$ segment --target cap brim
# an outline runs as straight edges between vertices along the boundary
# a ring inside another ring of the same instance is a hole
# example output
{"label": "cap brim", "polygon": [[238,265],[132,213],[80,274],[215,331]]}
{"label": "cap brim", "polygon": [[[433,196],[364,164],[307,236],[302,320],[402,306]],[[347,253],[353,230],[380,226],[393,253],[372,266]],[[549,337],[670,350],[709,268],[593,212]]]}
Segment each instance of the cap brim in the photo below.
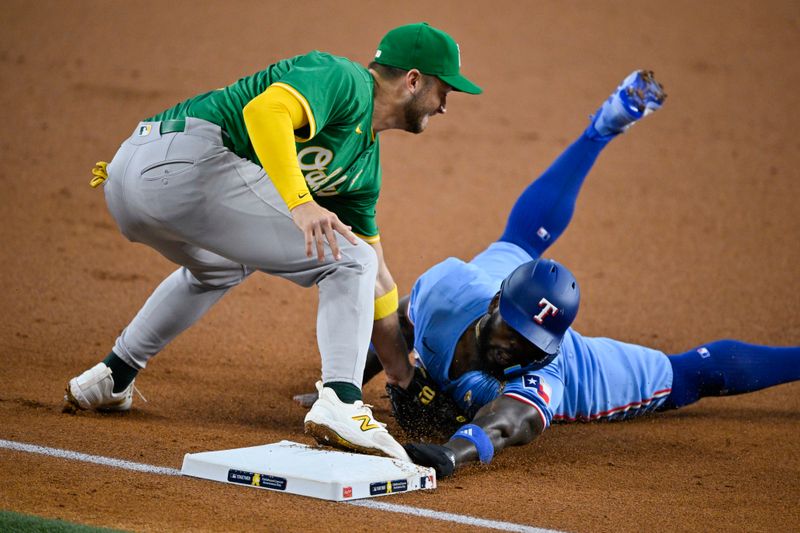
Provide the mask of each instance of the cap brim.
{"label": "cap brim", "polygon": [[466,78],[458,74],[459,75],[447,76],[437,76],[443,81],[453,87],[454,90],[471,94],[480,94],[484,91],[479,87]]}

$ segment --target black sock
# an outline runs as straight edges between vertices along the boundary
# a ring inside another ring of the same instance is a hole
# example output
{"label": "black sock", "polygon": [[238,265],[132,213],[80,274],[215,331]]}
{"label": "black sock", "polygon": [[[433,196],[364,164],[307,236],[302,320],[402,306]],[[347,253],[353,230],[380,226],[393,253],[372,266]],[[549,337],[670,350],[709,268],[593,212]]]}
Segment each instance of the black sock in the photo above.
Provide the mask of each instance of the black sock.
{"label": "black sock", "polygon": [[362,394],[360,389],[351,383],[333,381],[335,382],[330,382],[324,383],[324,387],[332,388],[341,402],[351,404],[358,400],[362,400]]}
{"label": "black sock", "polygon": [[134,369],[121,359],[120,359],[112,350],[102,362],[111,369],[114,383],[113,392],[118,393],[128,387],[138,374],[138,370]]}

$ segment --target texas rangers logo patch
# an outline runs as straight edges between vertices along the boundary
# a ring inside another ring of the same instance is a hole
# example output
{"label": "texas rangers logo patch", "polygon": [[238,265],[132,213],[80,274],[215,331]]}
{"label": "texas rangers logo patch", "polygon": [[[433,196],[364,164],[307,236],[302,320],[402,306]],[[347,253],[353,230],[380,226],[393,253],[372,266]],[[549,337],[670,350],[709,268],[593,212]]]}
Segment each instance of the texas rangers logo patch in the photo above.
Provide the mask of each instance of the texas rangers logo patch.
{"label": "texas rangers logo patch", "polygon": [[522,377],[522,383],[525,388],[534,390],[539,397],[540,397],[549,405],[552,391],[551,387],[546,383],[544,379],[537,375],[528,374],[523,376]]}

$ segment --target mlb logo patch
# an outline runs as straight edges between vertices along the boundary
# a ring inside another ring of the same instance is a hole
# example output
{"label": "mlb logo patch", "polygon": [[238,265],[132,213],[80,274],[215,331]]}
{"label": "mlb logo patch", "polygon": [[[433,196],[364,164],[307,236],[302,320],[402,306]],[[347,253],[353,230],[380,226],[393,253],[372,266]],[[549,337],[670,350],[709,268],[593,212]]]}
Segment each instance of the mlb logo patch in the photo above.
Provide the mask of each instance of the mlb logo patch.
{"label": "mlb logo patch", "polygon": [[549,405],[552,391],[551,387],[546,383],[544,379],[537,375],[529,374],[522,377],[524,387],[528,389],[533,389],[539,397],[543,399],[545,403]]}
{"label": "mlb logo patch", "polygon": [[702,348],[697,349],[698,354],[702,357],[700,358],[706,358],[710,357],[710,354],[709,350],[704,347],[700,347]]}
{"label": "mlb logo patch", "polygon": [[151,133],[152,127],[152,125],[147,124],[149,125],[141,125],[138,130],[138,136],[147,136]]}
{"label": "mlb logo patch", "polygon": [[537,236],[544,241],[549,241],[550,239],[550,235],[548,231],[543,227],[540,227],[537,231]]}

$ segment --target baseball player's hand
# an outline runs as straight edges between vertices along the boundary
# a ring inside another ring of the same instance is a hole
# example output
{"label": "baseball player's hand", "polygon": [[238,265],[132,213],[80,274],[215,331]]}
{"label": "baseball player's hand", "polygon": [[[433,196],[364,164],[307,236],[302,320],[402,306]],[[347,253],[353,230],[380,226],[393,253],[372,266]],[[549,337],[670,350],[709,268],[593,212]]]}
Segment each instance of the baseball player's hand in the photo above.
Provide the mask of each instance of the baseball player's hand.
{"label": "baseball player's hand", "polygon": [[290,212],[295,223],[304,233],[306,253],[307,257],[312,257],[312,246],[316,244],[317,257],[321,263],[324,259],[324,241],[327,240],[335,260],[339,260],[341,256],[335,233],[337,232],[344,236],[353,245],[358,244],[358,239],[348,226],[341,222],[336,214],[322,207],[313,200],[299,205],[293,208]]}
{"label": "baseball player's hand", "polygon": [[408,443],[403,446],[407,453],[414,463],[423,466],[435,468],[437,478],[444,478],[452,475],[455,470],[455,453],[447,447],[435,444],[425,443]]}

